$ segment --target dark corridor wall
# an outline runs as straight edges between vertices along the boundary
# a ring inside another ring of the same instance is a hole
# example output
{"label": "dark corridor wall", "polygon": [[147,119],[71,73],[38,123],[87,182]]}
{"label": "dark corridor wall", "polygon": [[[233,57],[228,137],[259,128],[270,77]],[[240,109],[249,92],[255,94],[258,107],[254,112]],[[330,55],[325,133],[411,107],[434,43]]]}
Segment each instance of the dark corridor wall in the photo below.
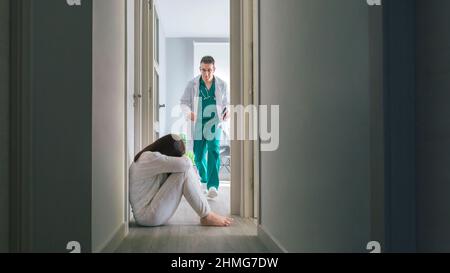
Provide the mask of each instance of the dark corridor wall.
{"label": "dark corridor wall", "polygon": [[8,251],[9,245],[8,243],[9,239],[9,36],[9,0],[0,0],[0,253]]}
{"label": "dark corridor wall", "polygon": [[416,193],[415,170],[415,45],[415,9],[414,2],[410,0],[383,1],[384,71],[384,122],[385,154],[385,237],[386,241],[383,250],[387,252],[416,252]]}
{"label": "dark corridor wall", "polygon": [[450,252],[450,246],[450,15],[450,0],[417,0],[416,5],[417,26],[416,40],[416,60],[417,71],[416,82],[416,115],[417,125],[416,129],[417,201],[417,246],[419,252]]}
{"label": "dark corridor wall", "polygon": [[371,240],[371,204],[370,149],[371,127],[370,98],[371,84],[369,55],[371,51],[369,32],[369,7],[364,1],[352,0],[344,1],[312,0],[265,0],[260,2],[261,105],[280,105],[280,148],[275,152],[261,152],[261,223],[265,232],[277,240],[282,248],[290,252],[365,252],[367,243]]}
{"label": "dark corridor wall", "polygon": [[450,246],[450,149],[450,16],[450,2],[446,0],[397,0],[383,2],[384,17],[385,61],[385,88],[386,190],[386,223],[387,251],[396,252],[450,252]]}
{"label": "dark corridor wall", "polygon": [[92,143],[92,1],[82,1],[82,6],[69,6],[66,1],[46,0],[38,1],[16,1],[15,8],[31,13],[23,15],[25,23],[30,20],[21,34],[23,46],[18,54],[24,59],[21,63],[20,80],[23,84],[19,86],[17,92],[28,101],[22,105],[20,121],[27,132],[18,136],[19,141],[27,141],[20,153],[26,154],[26,172],[22,177],[24,196],[30,202],[23,205],[22,212],[26,210],[30,215],[24,213],[24,217],[30,222],[19,229],[25,241],[21,247],[22,252],[68,252],[66,248],[68,241],[77,241],[81,243],[82,252],[91,252],[91,233],[92,151],[91,147]]}

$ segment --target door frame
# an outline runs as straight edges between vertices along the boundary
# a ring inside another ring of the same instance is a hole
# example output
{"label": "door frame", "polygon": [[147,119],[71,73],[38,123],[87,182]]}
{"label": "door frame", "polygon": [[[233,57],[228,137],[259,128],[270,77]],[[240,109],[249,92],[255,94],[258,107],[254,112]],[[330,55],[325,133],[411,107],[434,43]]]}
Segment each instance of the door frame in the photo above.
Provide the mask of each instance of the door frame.
{"label": "door frame", "polygon": [[[141,13],[142,5],[142,0],[132,0],[134,3],[134,114],[134,154],[137,154],[141,150],[143,141],[142,120],[142,89],[143,91],[141,78],[142,78],[142,60],[141,56],[142,48],[142,35],[141,31],[142,27],[142,11]],[[127,35],[128,38],[128,32]]]}
{"label": "door frame", "polygon": [[[231,18],[230,35],[231,61],[231,104],[245,106],[252,105],[259,107],[260,98],[259,77],[260,67],[259,44],[259,0],[253,0],[249,1],[230,1]],[[246,218],[260,218],[260,142],[258,138],[256,141],[244,140],[246,141],[233,140],[231,143],[231,159],[232,172],[231,177],[232,181],[231,186],[231,213]],[[256,119],[258,132],[260,127],[259,123],[259,119]],[[250,126],[246,126],[247,133]]]}
{"label": "door frame", "polygon": [[158,62],[155,66],[155,48],[159,48],[154,46],[155,40],[155,21],[157,14],[155,3],[155,0],[138,0],[143,2],[142,9],[142,28],[141,32],[142,38],[142,49],[141,54],[143,62],[142,65],[142,75],[141,79],[143,91],[142,98],[143,111],[142,118],[142,148],[156,141],[156,126],[160,132],[159,123],[155,124],[156,111],[159,111],[159,101],[157,101],[159,88],[155,88],[156,79],[155,76],[155,72],[157,73],[160,79],[159,64]]}
{"label": "door frame", "polygon": [[[261,103],[260,98],[260,0],[253,0],[252,6],[253,40],[253,50],[252,54],[253,58],[253,67],[252,65],[253,73],[253,103],[259,107]],[[261,198],[260,194],[261,190],[261,143],[259,138],[254,142],[253,151],[254,155],[253,156],[254,160],[253,165],[254,180],[253,195],[254,200],[253,209],[254,213],[253,217],[257,219],[259,224],[261,224]],[[260,128],[260,118],[258,114],[257,123],[257,127],[259,131]]]}
{"label": "door frame", "polygon": [[[150,66],[154,57],[153,44],[154,39],[149,37],[153,36],[153,22],[154,0],[132,0],[134,3],[134,93],[134,122],[133,126],[134,130],[134,149],[133,154],[136,154],[153,142],[155,136],[153,128],[153,119],[155,110],[152,106],[153,99],[154,94],[152,85],[154,81],[153,76],[153,68],[151,71]],[[128,230],[131,214],[131,207],[129,201],[129,169],[128,158],[125,165],[126,171],[125,184],[125,210],[124,214],[128,234]],[[126,145],[127,158],[129,154],[128,147],[128,139]],[[129,48],[127,41],[126,50],[130,49]],[[128,30],[126,36],[128,40]],[[125,13],[128,15],[128,9]],[[147,8],[151,5],[151,9]],[[126,23],[128,24],[128,17]]]}
{"label": "door frame", "polygon": [[158,10],[158,6],[155,4],[155,0],[152,0],[151,3],[152,13],[150,18],[152,22],[151,26],[152,28],[151,41],[153,41],[152,45],[152,55],[149,61],[152,68],[151,82],[150,85],[150,96],[152,108],[151,107],[152,118],[151,127],[152,137],[150,143],[152,143],[162,136],[161,127],[161,109],[162,105],[160,105],[161,95],[161,70],[161,53],[156,51],[161,49],[159,44],[161,39],[160,26],[160,14]]}
{"label": "door frame", "polygon": [[138,0],[142,2],[141,9],[142,13],[142,27],[141,31],[142,35],[142,47],[141,56],[143,61],[141,66],[142,70],[141,78],[142,98],[142,148],[152,143],[154,138],[153,121],[154,116],[153,112],[154,110],[152,106],[153,97],[152,93],[153,75],[153,54],[153,12],[154,0]]}
{"label": "door frame", "polygon": [[[139,12],[139,1],[133,0],[125,0],[125,71],[126,78],[125,83],[125,119],[124,117],[126,130],[125,137],[125,149],[126,161],[124,165],[125,182],[124,189],[124,212],[125,236],[129,235],[129,226],[131,215],[131,209],[129,201],[129,172],[130,162],[134,162],[134,157],[130,157],[129,135],[128,134],[130,127],[133,131],[133,148],[132,146],[133,151],[132,155],[135,155],[140,148],[141,138],[141,118],[141,93],[139,78],[140,80],[140,61],[139,57],[140,43],[140,36],[135,34],[140,33],[136,30],[140,29]],[[130,96],[128,71],[129,65],[129,59],[128,52],[131,48],[128,42],[129,40],[129,33],[128,31],[130,19],[132,19],[133,25],[133,58],[134,74],[132,75],[133,79],[133,88],[132,92],[133,100],[133,106],[132,111],[129,111],[128,104],[129,94]],[[132,18],[129,19],[129,4],[133,6]],[[128,115],[133,115],[133,124],[128,123]]]}
{"label": "door frame", "polygon": [[[133,14],[134,36],[134,45],[133,49],[134,61],[134,73],[133,77],[134,81],[133,92],[133,113],[126,111],[126,115],[134,115],[133,132],[134,143],[133,148],[133,155],[135,155],[142,150],[145,143],[146,136],[146,132],[143,127],[145,115],[144,114],[144,103],[145,86],[143,70],[145,62],[142,61],[144,54],[144,48],[145,48],[143,28],[144,20],[144,12],[145,0],[126,0],[126,47],[125,45],[127,62],[126,75],[128,75],[128,52],[130,48],[128,41],[128,24],[129,22],[128,1],[132,1],[134,7]],[[130,153],[128,143],[128,137],[126,134],[126,153],[127,159],[125,163],[125,190],[124,194],[125,208],[124,214],[126,227],[126,234],[128,234],[131,215],[132,215],[131,208],[129,201],[129,162],[134,161],[134,157],[130,159],[129,157]],[[128,97],[128,76],[127,77],[127,91],[126,93]],[[130,124],[127,123],[125,127],[128,131]],[[126,104],[128,99],[125,99]],[[127,122],[127,117],[124,118]]]}

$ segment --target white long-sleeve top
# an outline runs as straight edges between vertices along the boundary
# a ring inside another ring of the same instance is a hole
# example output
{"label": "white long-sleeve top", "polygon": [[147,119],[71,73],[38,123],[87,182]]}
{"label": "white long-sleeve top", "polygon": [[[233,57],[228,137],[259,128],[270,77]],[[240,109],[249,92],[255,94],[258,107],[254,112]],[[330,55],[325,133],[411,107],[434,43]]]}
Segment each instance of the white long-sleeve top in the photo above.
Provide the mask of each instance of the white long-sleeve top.
{"label": "white long-sleeve top", "polygon": [[144,211],[148,207],[163,184],[171,173],[176,173],[185,172],[193,165],[188,157],[170,157],[157,152],[144,152],[141,156],[138,161],[133,163],[130,168],[129,177],[129,184],[130,200],[131,206],[135,215],[143,215]]}

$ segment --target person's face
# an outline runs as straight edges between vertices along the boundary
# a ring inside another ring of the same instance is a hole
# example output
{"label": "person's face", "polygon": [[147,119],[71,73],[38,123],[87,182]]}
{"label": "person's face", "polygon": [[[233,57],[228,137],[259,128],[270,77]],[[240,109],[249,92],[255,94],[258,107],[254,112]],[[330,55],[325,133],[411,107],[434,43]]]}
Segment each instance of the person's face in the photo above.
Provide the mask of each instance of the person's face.
{"label": "person's face", "polygon": [[213,64],[206,64],[202,63],[200,67],[200,71],[203,79],[205,82],[209,82],[213,80],[214,77],[215,67]]}

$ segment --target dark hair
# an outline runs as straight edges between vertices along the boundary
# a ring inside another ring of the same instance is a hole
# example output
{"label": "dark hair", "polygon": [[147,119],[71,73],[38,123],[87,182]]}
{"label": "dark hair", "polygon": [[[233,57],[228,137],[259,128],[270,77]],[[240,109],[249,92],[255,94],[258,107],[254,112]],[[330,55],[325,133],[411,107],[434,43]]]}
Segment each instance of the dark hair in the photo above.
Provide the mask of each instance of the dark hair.
{"label": "dark hair", "polygon": [[202,58],[201,63],[202,65],[202,63],[205,64],[211,64],[215,65],[215,61],[213,57],[211,56],[206,56]]}
{"label": "dark hair", "polygon": [[181,157],[185,154],[186,150],[184,142],[179,136],[170,134],[159,139],[152,144],[147,147],[135,156],[134,162],[137,162],[142,154],[145,152],[158,152],[164,155],[174,157]]}

